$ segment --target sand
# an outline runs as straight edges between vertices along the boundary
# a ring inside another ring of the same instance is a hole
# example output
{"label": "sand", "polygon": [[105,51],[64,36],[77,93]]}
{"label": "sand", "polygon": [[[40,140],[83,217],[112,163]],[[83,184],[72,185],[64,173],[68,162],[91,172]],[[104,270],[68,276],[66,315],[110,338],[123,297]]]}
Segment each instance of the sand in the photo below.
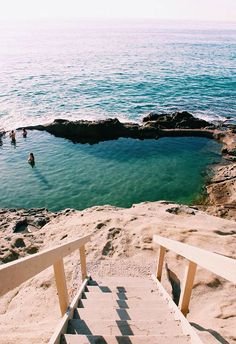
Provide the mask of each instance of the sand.
{"label": "sand", "polygon": [[[236,222],[212,216],[196,209],[162,201],[164,202],[148,202],[135,205],[131,208],[125,209],[108,206],[94,207],[83,211],[65,212],[54,218],[34,235],[40,237],[38,245],[40,251],[88,234],[92,234],[92,240],[87,246],[87,261],[88,271],[94,279],[104,276],[133,276],[147,278],[155,271],[158,249],[152,242],[152,234],[157,234],[228,256],[236,258]],[[49,268],[1,298],[0,303],[0,344],[21,343],[27,344],[46,343],[60,320],[60,314],[52,268]],[[221,278],[199,267],[195,280],[188,318],[205,338],[206,343],[236,343],[236,311],[235,307],[236,299],[235,286]],[[70,297],[75,294],[81,283],[79,260],[79,251],[64,259]],[[169,267],[181,281],[187,261],[171,252],[167,252],[167,260]],[[170,285],[164,272],[163,283],[167,289],[171,293]]]}

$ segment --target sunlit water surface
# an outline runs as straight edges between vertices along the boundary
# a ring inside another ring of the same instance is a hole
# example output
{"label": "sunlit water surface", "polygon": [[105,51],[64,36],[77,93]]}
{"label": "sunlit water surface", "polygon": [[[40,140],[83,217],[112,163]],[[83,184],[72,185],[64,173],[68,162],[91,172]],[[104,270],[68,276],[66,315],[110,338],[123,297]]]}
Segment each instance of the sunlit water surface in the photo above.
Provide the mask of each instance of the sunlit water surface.
{"label": "sunlit water surface", "polygon": [[[59,210],[67,207],[81,209],[92,206],[108,204],[125,207],[129,207],[134,203],[145,201],[168,200],[189,204],[195,201],[201,193],[205,181],[207,166],[220,161],[220,145],[214,141],[202,138],[163,138],[159,140],[147,140],[143,141],[131,139],[122,139],[103,142],[94,145],[84,144],[74,144],[70,141],[52,136],[47,133],[34,131],[29,133],[27,139],[17,136],[16,146],[12,145],[9,139],[5,138],[0,149],[0,162],[1,166],[0,175],[0,207],[46,207],[52,210]],[[31,151],[34,152],[36,163],[33,169],[27,162],[27,157]]]}

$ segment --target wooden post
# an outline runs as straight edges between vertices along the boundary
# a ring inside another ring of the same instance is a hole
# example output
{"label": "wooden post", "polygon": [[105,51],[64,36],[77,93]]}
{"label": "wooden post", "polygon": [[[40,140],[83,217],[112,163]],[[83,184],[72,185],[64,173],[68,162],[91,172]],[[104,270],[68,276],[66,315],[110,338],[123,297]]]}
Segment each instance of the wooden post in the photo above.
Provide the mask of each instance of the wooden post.
{"label": "wooden post", "polygon": [[161,246],[160,245],[159,257],[157,269],[157,271],[156,275],[158,280],[161,281],[163,266],[165,251],[166,251],[165,247]]}
{"label": "wooden post", "polygon": [[192,262],[193,261],[189,261],[189,265],[186,270],[184,279],[183,286],[181,289],[180,301],[179,302],[179,307],[184,316],[186,317],[188,313],[189,309],[189,304],[191,296],[194,279],[197,267],[197,264]]}
{"label": "wooden post", "polygon": [[81,271],[82,281],[84,281],[87,276],[86,263],[85,247],[84,244],[81,248],[80,246],[80,257]]}
{"label": "wooden post", "polygon": [[53,265],[55,278],[58,294],[59,302],[60,306],[61,314],[64,315],[66,311],[69,304],[69,300],[66,282],[65,273],[64,268],[63,259],[60,259]]}

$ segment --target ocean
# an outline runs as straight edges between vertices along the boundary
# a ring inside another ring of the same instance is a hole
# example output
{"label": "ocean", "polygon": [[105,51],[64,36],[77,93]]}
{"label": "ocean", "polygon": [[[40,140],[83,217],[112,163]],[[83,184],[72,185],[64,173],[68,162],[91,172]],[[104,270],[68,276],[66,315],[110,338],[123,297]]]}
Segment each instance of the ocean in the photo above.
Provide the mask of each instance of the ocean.
{"label": "ocean", "polygon": [[[75,20],[59,22],[55,21],[0,23],[0,127],[9,130],[26,125],[47,123],[56,118],[77,119],[99,119],[116,117],[123,121],[140,122],[145,115],[152,111],[169,113],[178,110],[186,110],[201,118],[212,120],[236,119],[236,24],[175,22],[147,20],[143,21],[104,21]],[[123,139],[91,145],[74,144],[69,141],[34,131],[29,133],[26,141],[17,133],[16,146],[10,144],[8,137],[4,138],[0,147],[0,207],[46,207],[52,210],[59,210],[67,207],[83,209],[89,206],[107,204],[128,207],[137,202],[163,199],[190,204],[200,200],[204,192],[204,185],[210,172],[209,167],[221,161],[220,147],[218,143],[203,138],[179,138],[142,141]],[[36,164],[33,170],[27,163],[27,157],[30,151],[35,152]]]}

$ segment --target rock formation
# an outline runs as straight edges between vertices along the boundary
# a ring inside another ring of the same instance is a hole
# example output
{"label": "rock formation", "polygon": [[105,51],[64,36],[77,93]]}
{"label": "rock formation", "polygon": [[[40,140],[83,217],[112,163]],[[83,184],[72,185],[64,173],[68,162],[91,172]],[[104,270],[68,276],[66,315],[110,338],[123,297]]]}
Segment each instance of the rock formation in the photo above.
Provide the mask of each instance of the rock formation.
{"label": "rock formation", "polygon": [[75,210],[67,209],[57,213],[51,212],[44,208],[39,208],[37,209],[0,209],[0,240],[1,244],[0,249],[0,263],[7,263],[23,257],[27,254],[37,253],[43,242],[41,229],[54,218],[63,215],[67,216]]}
{"label": "rock formation", "polygon": [[184,112],[176,112],[172,114],[160,114],[153,112],[150,113],[150,114],[143,118],[143,122],[147,122],[154,121],[159,128],[164,129],[182,128],[183,129],[200,129],[208,127],[214,126],[208,122],[195,117],[191,114],[186,111],[182,111]]}
{"label": "rock formation", "polygon": [[131,123],[122,123],[116,118],[112,119],[112,118],[104,120],[90,121],[81,120],[77,121],[70,121],[63,119],[56,119],[50,124],[31,126],[27,127],[28,130],[44,130],[54,135],[72,140],[72,141],[82,143],[97,143],[101,141],[116,139],[122,137],[140,139],[156,139],[167,136],[199,136],[213,138],[215,128],[212,124],[196,118],[186,112],[178,113],[178,112],[171,115],[166,115],[165,120],[155,120],[147,121],[143,124]]}

